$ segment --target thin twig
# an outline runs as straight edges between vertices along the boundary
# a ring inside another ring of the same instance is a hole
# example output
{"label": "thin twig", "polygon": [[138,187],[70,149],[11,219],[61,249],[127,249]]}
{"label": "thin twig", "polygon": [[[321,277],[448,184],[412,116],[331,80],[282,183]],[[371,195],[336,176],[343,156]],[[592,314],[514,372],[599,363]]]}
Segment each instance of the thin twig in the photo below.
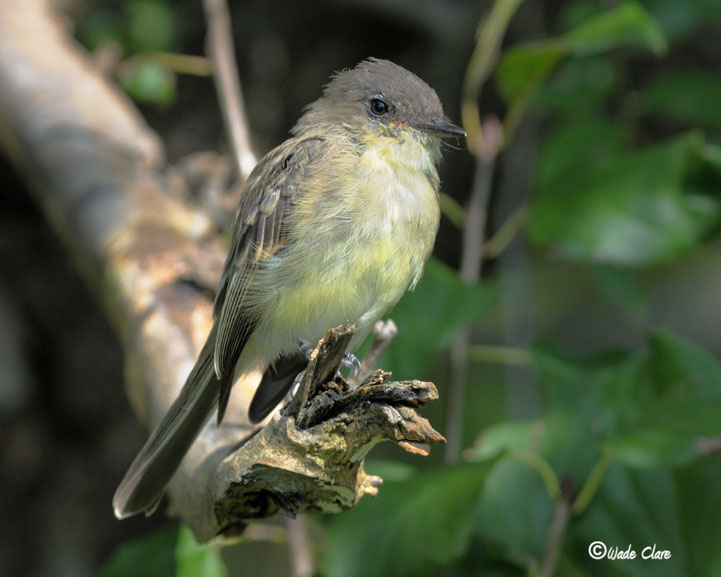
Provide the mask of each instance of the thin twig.
{"label": "thin twig", "polygon": [[257,162],[256,158],[251,149],[247,118],[236,66],[228,6],[225,0],[203,0],[208,28],[206,49],[213,64],[215,81],[221,108],[237,172],[242,181],[245,181]]}
{"label": "thin twig", "polygon": [[526,349],[512,347],[491,345],[472,345],[468,347],[467,361],[490,363],[496,363],[506,365],[511,365],[525,367],[530,367],[533,362],[533,357]]}
{"label": "thin twig", "polygon": [[610,452],[604,448],[599,459],[595,464],[573,504],[572,512],[576,515],[581,514],[588,507],[601,484],[606,472],[612,461]]}
{"label": "thin twig", "polygon": [[[479,23],[476,33],[476,45],[465,74],[462,95],[462,116],[464,127],[467,131],[469,148],[476,158],[476,166],[473,185],[465,219],[460,275],[463,281],[470,284],[477,281],[481,272],[483,249],[483,240],[492,185],[496,158],[504,140],[503,129],[497,118],[488,119],[484,130],[481,124],[479,101],[482,87],[492,70],[509,22],[522,0],[496,0],[488,16]],[[446,428],[448,445],[444,454],[445,464],[457,463],[460,459],[462,440],[462,412],[467,374],[467,357],[470,340],[470,329],[466,328],[457,335],[450,351],[451,376],[446,413]]]}
{"label": "thin twig", "polygon": [[441,212],[457,229],[462,230],[465,224],[465,212],[461,204],[452,197],[446,193],[441,192],[439,195],[439,201]]}
{"label": "thin twig", "polygon": [[293,577],[311,577],[314,572],[314,565],[311,553],[311,544],[307,521],[304,516],[300,515],[294,519],[288,518],[284,518],[284,524],[286,531],[291,561]]}
{"label": "thin twig", "polygon": [[[481,273],[483,249],[483,239],[493,179],[493,174],[497,155],[502,146],[503,139],[502,126],[496,117],[486,119],[483,139],[478,132],[479,141],[476,147],[470,147],[477,152],[476,168],[471,196],[466,213],[460,274],[462,280],[466,283],[471,284],[477,281]],[[448,464],[457,463],[460,458],[462,439],[462,412],[467,374],[467,358],[470,339],[470,329],[465,329],[457,335],[451,349],[451,377],[446,415],[446,434],[448,445],[444,454],[444,461]]]}
{"label": "thin twig", "polygon": [[494,167],[497,155],[503,144],[503,137],[502,127],[496,116],[491,116],[485,122],[484,137],[479,144],[473,187],[466,212],[460,272],[461,279],[467,283],[475,283],[480,276],[482,264],[483,240],[487,215],[487,208],[492,188]]}
{"label": "thin twig", "polygon": [[[499,306],[504,345],[519,348],[527,348],[535,335],[535,316],[533,312],[534,280],[528,241],[525,234],[517,234],[496,260],[495,269],[501,290]],[[525,115],[523,120],[513,134],[506,133],[506,147],[503,153],[503,163],[499,166],[497,195],[490,221],[497,223],[507,223],[520,207],[529,206],[532,183],[532,172],[529,167],[533,166],[537,155],[541,121],[533,115]],[[507,365],[505,371],[507,414],[508,419],[531,419],[537,417],[541,409],[542,401],[538,382],[535,373],[524,368]],[[525,3],[520,7],[518,17],[511,22],[509,33],[515,38],[530,40],[544,36],[543,16],[545,4],[543,0]]]}
{"label": "thin twig", "polygon": [[125,63],[137,63],[152,62],[163,66],[178,74],[198,76],[211,76],[213,73],[213,66],[211,62],[207,57],[192,55],[167,52],[148,52],[138,54],[127,59]]}
{"label": "thin twig", "polygon": [[380,358],[391,342],[398,334],[398,329],[392,318],[385,321],[377,321],[373,329],[373,340],[370,348],[364,357],[361,362],[361,368],[357,376],[348,380],[353,384],[361,383],[374,371]]}
{"label": "thin twig", "polygon": [[513,241],[527,223],[529,218],[528,207],[524,205],[518,208],[510,215],[493,236],[486,241],[484,248],[484,259],[490,259],[497,258]]}
{"label": "thin twig", "polygon": [[482,86],[490,74],[497,59],[502,39],[510,21],[523,0],[496,0],[488,16],[480,21],[476,33],[476,45],[470,59],[464,81],[461,113],[464,127],[468,134],[469,149],[478,157],[482,138],[481,114],[479,108],[479,99]]}
{"label": "thin twig", "polygon": [[555,500],[559,499],[562,491],[562,486],[557,477],[555,472],[547,460],[540,455],[531,451],[513,450],[509,450],[509,456],[522,462],[533,468],[539,475],[543,482],[549,497]]}
{"label": "thin twig", "polygon": [[571,512],[571,506],[574,496],[573,488],[569,478],[567,477],[561,480],[561,491],[554,505],[554,511],[549,532],[545,555],[538,573],[538,577],[552,577],[555,571],[563,544],[567,526]]}

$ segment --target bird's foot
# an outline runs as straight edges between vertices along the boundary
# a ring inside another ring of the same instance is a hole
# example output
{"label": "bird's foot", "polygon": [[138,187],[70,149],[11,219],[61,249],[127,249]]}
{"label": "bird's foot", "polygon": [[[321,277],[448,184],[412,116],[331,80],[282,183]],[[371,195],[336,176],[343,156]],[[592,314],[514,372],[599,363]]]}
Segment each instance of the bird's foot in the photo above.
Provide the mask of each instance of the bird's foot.
{"label": "bird's foot", "polygon": [[290,393],[291,397],[295,396],[302,381],[306,373],[305,369],[296,375],[296,376],[291,386]]}
{"label": "bird's foot", "polygon": [[312,353],[314,349],[314,346],[304,341],[298,340],[298,346],[300,351],[306,358],[309,361]]}
{"label": "bird's foot", "polygon": [[349,378],[354,379],[360,374],[361,368],[361,362],[353,353],[345,352],[341,361],[341,365],[350,369]]}
{"label": "bird's foot", "polygon": [[[354,379],[359,375],[361,368],[361,362],[353,353],[345,352],[341,361],[341,366],[345,367],[349,369],[349,378]],[[302,354],[309,360],[315,347],[304,341],[298,341],[298,346]],[[304,373],[300,373],[296,379],[293,386],[295,388],[302,378]],[[340,371],[338,371],[337,375],[340,375]]]}

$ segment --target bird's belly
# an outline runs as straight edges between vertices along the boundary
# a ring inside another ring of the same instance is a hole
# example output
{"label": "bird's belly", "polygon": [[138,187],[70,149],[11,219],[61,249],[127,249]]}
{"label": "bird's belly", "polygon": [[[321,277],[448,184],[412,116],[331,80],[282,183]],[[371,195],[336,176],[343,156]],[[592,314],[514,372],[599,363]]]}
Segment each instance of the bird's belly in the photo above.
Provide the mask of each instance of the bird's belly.
{"label": "bird's belly", "polygon": [[301,340],[314,344],[331,328],[345,322],[358,323],[357,335],[351,346],[357,346],[380,317],[398,300],[420,270],[423,258],[403,258],[393,247],[390,238],[380,238],[373,242],[342,247],[337,253],[345,255],[333,262],[325,259],[319,267],[309,266],[298,276],[301,280],[284,289],[281,298],[277,299],[269,326],[274,324],[273,335],[284,334],[283,349],[292,348]]}
{"label": "bird's belly", "polygon": [[379,318],[390,309],[419,277],[435,238],[439,217],[436,190],[422,173],[411,172],[402,178],[389,179],[382,170],[380,178],[374,174],[366,178],[367,194],[342,194],[335,198],[334,214],[311,230],[299,230],[293,248],[278,261],[277,269],[270,272],[275,280],[263,285],[279,287],[270,302],[263,306],[263,311],[272,311],[256,329],[258,339],[273,350],[289,351],[297,347],[298,339],[314,344],[331,328],[345,322],[356,322],[358,326],[351,348],[359,345]]}

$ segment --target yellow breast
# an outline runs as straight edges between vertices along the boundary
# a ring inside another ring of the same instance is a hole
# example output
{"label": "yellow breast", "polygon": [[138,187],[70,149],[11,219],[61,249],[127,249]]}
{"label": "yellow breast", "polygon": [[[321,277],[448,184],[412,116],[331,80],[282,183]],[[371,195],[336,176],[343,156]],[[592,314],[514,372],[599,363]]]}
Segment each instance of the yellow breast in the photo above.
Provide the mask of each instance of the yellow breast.
{"label": "yellow breast", "polygon": [[355,344],[359,344],[373,325],[421,275],[423,264],[431,251],[438,225],[437,176],[432,152],[414,140],[403,142],[381,138],[377,145],[367,146],[365,150],[336,182],[322,197],[305,194],[296,208],[302,216],[295,227],[293,247],[278,268],[278,283],[283,285],[275,302],[267,333],[275,335],[283,331],[291,348],[299,338],[314,343],[330,328],[346,321],[356,322],[359,326]]}

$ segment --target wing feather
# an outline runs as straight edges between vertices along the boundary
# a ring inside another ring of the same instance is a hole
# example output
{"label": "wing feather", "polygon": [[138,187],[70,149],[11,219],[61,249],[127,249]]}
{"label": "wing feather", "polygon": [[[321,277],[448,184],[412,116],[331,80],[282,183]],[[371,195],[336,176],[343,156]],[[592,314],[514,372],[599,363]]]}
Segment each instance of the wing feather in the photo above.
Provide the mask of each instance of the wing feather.
{"label": "wing feather", "polygon": [[264,266],[265,262],[288,246],[291,241],[288,232],[288,217],[297,196],[303,192],[302,182],[308,170],[312,169],[320,159],[321,139],[291,139],[276,149],[259,164],[249,178],[243,193],[233,227],[233,238],[214,306],[217,328],[213,358],[215,374],[221,382],[218,415],[218,423],[222,420],[232,386],[235,366],[246,343],[260,319],[260,312],[249,306],[248,291],[255,290],[254,279],[257,271]]}

